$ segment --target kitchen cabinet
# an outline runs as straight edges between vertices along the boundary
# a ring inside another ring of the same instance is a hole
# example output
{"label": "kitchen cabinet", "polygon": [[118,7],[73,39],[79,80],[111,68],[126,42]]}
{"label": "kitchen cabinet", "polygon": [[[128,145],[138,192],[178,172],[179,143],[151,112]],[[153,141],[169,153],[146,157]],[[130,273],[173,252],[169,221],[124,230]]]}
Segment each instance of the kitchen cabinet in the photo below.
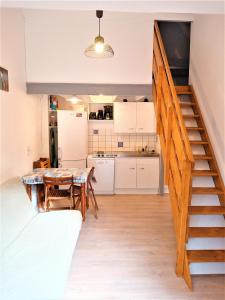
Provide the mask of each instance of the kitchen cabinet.
{"label": "kitchen cabinet", "polygon": [[136,102],[115,102],[114,105],[114,132],[121,133],[135,133],[136,131]]}
{"label": "kitchen cabinet", "polygon": [[124,157],[122,158],[118,157],[115,160],[115,192],[118,193],[158,193],[159,185],[159,157],[138,158],[132,157],[134,158]]}
{"label": "kitchen cabinet", "polygon": [[119,133],[156,133],[154,106],[152,102],[114,102],[114,132]]}
{"label": "kitchen cabinet", "polygon": [[136,175],[137,177],[136,170],[136,159],[134,158],[119,158],[115,160],[115,188],[119,189],[122,188],[130,188],[136,187]]}
{"label": "kitchen cabinet", "polygon": [[137,105],[136,132],[139,133],[155,133],[156,131],[155,119],[154,106],[152,102],[138,102]]}
{"label": "kitchen cabinet", "polygon": [[147,189],[158,188],[159,186],[159,159],[157,158],[152,157],[150,158],[143,158],[137,159],[137,188],[142,188]]}

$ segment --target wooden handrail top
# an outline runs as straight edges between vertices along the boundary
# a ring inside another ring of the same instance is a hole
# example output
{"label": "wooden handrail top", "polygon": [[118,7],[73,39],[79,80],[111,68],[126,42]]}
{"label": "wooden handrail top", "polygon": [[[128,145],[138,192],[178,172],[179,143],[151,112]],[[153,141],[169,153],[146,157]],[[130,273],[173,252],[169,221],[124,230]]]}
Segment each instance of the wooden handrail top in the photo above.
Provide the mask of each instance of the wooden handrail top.
{"label": "wooden handrail top", "polygon": [[[172,97],[174,111],[174,115],[177,119],[181,134],[182,143],[184,143],[185,155],[186,156],[188,161],[190,161],[193,165],[194,161],[193,154],[192,155],[192,150],[188,137],[187,131],[185,127],[180,105],[177,96],[176,90],[173,81],[168,62],[163,43],[158,26],[157,21],[155,21],[155,27],[154,25],[155,33],[157,40],[161,56],[161,59],[158,66],[163,68],[165,71],[166,76],[168,81],[170,90]],[[161,65],[161,62],[163,62],[163,65]]]}

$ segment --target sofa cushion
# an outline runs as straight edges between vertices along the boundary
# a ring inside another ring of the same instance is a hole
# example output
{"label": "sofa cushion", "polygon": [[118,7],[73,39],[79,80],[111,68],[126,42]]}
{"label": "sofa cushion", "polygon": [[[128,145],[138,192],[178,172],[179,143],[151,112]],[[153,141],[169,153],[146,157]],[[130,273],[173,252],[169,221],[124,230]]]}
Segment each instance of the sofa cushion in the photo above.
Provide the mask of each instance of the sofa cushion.
{"label": "sofa cushion", "polygon": [[20,235],[18,239],[13,242],[7,250],[2,259],[3,273],[3,299],[8,300],[53,300],[62,299],[66,282],[70,267],[70,263],[82,223],[82,218],[79,211],[66,210],[64,211],[55,211],[38,214],[23,231]]}
{"label": "sofa cushion", "polygon": [[23,184],[19,178],[14,178],[4,183],[0,187],[0,195],[1,223],[1,227],[2,235],[1,246],[3,250],[9,246],[11,242],[13,242],[24,228],[34,217],[37,213],[32,207],[31,202],[26,192],[25,188]]}

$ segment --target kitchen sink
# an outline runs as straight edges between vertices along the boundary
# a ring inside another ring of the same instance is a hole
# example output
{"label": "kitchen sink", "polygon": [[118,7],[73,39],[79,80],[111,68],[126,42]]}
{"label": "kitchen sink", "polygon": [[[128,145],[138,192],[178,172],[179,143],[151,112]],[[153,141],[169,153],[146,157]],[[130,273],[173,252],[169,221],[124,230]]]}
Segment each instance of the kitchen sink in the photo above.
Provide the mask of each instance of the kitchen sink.
{"label": "kitchen sink", "polygon": [[135,152],[131,151],[133,152],[128,151],[130,152],[119,152],[117,153],[117,157],[158,157],[159,155],[158,153],[154,152],[139,152],[133,151]]}

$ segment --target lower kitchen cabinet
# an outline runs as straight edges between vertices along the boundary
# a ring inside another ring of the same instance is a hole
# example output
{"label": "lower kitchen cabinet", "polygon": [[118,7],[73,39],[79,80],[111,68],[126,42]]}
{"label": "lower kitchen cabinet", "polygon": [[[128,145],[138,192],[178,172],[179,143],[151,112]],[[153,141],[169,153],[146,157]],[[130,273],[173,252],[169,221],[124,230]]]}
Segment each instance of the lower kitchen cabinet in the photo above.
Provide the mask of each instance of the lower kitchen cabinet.
{"label": "lower kitchen cabinet", "polygon": [[134,193],[138,194],[138,193],[142,194],[154,193],[152,194],[158,193],[159,187],[159,157],[137,158],[129,158],[116,158],[115,163],[115,193],[125,193],[130,194]]}
{"label": "lower kitchen cabinet", "polygon": [[159,159],[157,158],[139,158],[141,159],[137,159],[137,188],[150,189],[158,188],[159,186]]}
{"label": "lower kitchen cabinet", "polygon": [[115,169],[115,187],[116,189],[125,188],[134,188],[132,187],[136,186],[136,159],[132,158],[118,158],[117,160],[116,158]]}

